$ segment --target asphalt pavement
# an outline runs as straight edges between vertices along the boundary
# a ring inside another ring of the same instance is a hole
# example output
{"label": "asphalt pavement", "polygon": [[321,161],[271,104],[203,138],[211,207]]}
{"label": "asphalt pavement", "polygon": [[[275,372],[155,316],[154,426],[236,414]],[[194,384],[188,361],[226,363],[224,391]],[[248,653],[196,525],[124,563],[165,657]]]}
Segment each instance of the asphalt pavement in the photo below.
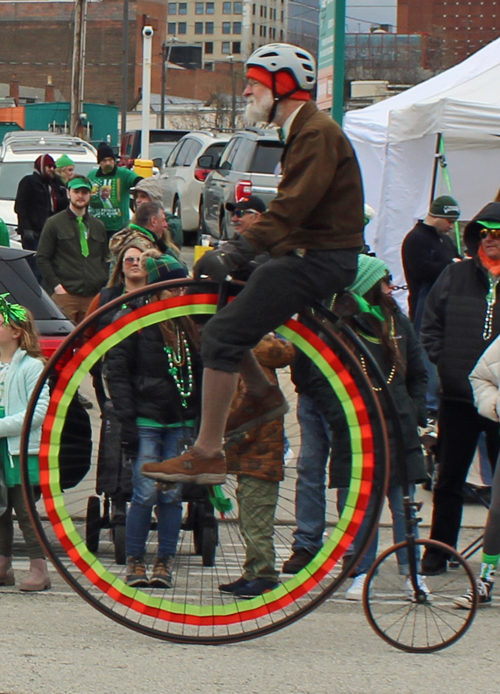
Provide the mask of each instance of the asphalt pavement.
{"label": "asphalt pavement", "polygon": [[[109,619],[89,605],[53,570],[53,589],[40,594],[21,594],[16,587],[0,587],[0,694],[152,694],[157,691],[214,694],[369,694],[438,692],[442,694],[456,694],[491,691],[500,675],[500,600],[479,611],[471,628],[460,641],[447,649],[430,655],[409,654],[390,647],[372,631],[359,603],[347,601],[344,596],[348,583],[312,613],[289,626],[270,635],[231,645],[215,646],[185,645],[161,641],[135,632]],[[466,505],[460,547],[464,547],[482,531],[486,512],[480,505]],[[421,536],[428,536],[432,505],[430,493],[419,488],[418,497],[423,500]],[[14,563],[18,585],[29,564],[16,534],[16,557]],[[381,528],[380,551],[392,543],[388,513],[384,511]],[[473,568],[477,571],[479,555],[472,557]],[[189,259],[191,248],[182,253]]]}

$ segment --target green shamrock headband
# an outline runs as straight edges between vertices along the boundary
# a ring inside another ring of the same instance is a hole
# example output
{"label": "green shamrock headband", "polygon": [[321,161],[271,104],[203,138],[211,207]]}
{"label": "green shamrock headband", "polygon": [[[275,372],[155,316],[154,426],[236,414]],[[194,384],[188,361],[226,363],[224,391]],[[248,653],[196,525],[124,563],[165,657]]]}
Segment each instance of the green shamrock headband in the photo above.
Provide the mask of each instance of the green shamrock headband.
{"label": "green shamrock headband", "polygon": [[22,305],[10,303],[5,298],[10,294],[6,293],[0,295],[0,313],[3,317],[5,323],[9,323],[13,322],[18,325],[27,320],[27,311]]}

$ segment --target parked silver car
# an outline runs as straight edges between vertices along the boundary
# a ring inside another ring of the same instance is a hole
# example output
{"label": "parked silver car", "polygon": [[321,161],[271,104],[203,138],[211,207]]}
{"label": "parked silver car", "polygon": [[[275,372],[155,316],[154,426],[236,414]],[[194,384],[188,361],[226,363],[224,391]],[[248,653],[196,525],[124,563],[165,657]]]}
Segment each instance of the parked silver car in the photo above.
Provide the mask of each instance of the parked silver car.
{"label": "parked silver car", "polygon": [[[193,131],[180,139],[170,154],[161,173],[161,179],[164,190],[163,198],[166,209],[181,218],[186,244],[190,241],[188,237],[193,236],[196,243],[200,226],[199,210],[205,178],[218,163],[220,155],[228,141],[230,135],[222,135],[205,131]],[[201,168],[197,165],[197,158],[204,154],[209,156],[212,166]]]}
{"label": "parked silver car", "polygon": [[[224,209],[227,202],[237,202],[252,195],[259,195],[267,204],[276,196],[280,175],[280,163],[283,147],[275,129],[265,130],[254,128],[250,128],[235,133],[223,152],[216,169],[209,174],[205,183],[200,215],[204,232],[217,238],[226,239],[232,235],[231,215]],[[198,160],[198,165],[204,167],[210,162],[202,155]]]}

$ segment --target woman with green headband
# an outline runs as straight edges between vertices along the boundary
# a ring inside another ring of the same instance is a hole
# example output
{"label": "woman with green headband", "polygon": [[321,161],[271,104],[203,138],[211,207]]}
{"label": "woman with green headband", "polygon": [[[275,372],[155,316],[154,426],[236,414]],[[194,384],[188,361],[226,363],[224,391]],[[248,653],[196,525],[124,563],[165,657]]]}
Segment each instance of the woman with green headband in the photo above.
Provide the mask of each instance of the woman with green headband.
{"label": "woman with green headband", "polygon": [[[427,374],[423,360],[422,349],[409,320],[401,311],[391,296],[389,268],[382,260],[372,256],[360,255],[356,280],[348,289],[354,296],[357,303],[355,317],[345,318],[371,352],[384,376],[398,410],[405,443],[405,455],[411,495],[415,493],[415,483],[426,480],[425,464],[417,427],[426,423],[426,400]],[[350,448],[347,428],[339,413],[338,404],[332,401],[331,390],[319,386],[317,402],[332,430],[332,447],[330,467],[330,486],[339,488],[338,499],[340,508],[345,504],[350,475]],[[394,543],[404,541],[406,530],[403,505],[403,491],[394,456],[395,445],[394,434],[389,413],[385,412],[391,453],[390,462],[390,475],[387,496],[392,516]],[[353,583],[346,593],[346,599],[361,600],[365,578],[377,555],[378,539],[377,534],[355,570]],[[410,599],[413,595],[407,554],[404,548],[397,557],[399,572],[402,577],[402,588]],[[427,592],[424,576],[419,575],[419,585]],[[360,356],[363,369],[370,375],[369,367]],[[381,405],[384,411],[384,403],[382,398]]]}
{"label": "woman with green headband", "polygon": [[[14,511],[24,537],[30,562],[30,573],[20,584],[20,590],[29,592],[45,590],[51,585],[44,553],[32,525],[23,497],[19,459],[22,429],[29,400],[44,366],[44,361],[37,337],[33,317],[24,307],[6,301],[7,293],[0,296],[0,473],[6,493],[0,512],[0,585],[15,585],[15,579],[12,564],[13,542],[13,515]],[[28,444],[28,466],[30,483],[37,489],[39,482],[38,454],[40,445],[41,429],[49,403],[49,388],[45,385],[38,400],[33,417]]]}

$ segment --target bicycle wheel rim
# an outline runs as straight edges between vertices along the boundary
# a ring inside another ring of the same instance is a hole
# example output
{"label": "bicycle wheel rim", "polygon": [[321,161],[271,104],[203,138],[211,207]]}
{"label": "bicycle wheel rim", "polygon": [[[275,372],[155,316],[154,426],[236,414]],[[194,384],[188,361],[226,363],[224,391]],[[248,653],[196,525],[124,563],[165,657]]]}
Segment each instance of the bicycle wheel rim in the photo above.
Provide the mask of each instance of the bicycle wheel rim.
{"label": "bicycle wheel rim", "polygon": [[[452,555],[459,567],[455,570],[436,576],[425,577],[430,594],[429,600],[419,603],[415,600],[401,599],[403,592],[402,582],[397,595],[398,583],[394,581],[395,560],[397,551],[408,551],[408,540],[390,547],[379,556],[366,578],[363,600],[364,611],[370,625],[379,636],[390,645],[406,652],[423,654],[437,652],[454,644],[468,631],[474,619],[477,607],[477,593],[475,577],[472,569],[466,560],[455,550],[442,543],[433,540],[419,539],[413,542],[418,549],[432,549]],[[471,609],[467,611],[457,609],[454,600],[468,591],[472,591]],[[392,564],[392,577],[386,568]],[[426,642],[417,646],[417,642]]]}

